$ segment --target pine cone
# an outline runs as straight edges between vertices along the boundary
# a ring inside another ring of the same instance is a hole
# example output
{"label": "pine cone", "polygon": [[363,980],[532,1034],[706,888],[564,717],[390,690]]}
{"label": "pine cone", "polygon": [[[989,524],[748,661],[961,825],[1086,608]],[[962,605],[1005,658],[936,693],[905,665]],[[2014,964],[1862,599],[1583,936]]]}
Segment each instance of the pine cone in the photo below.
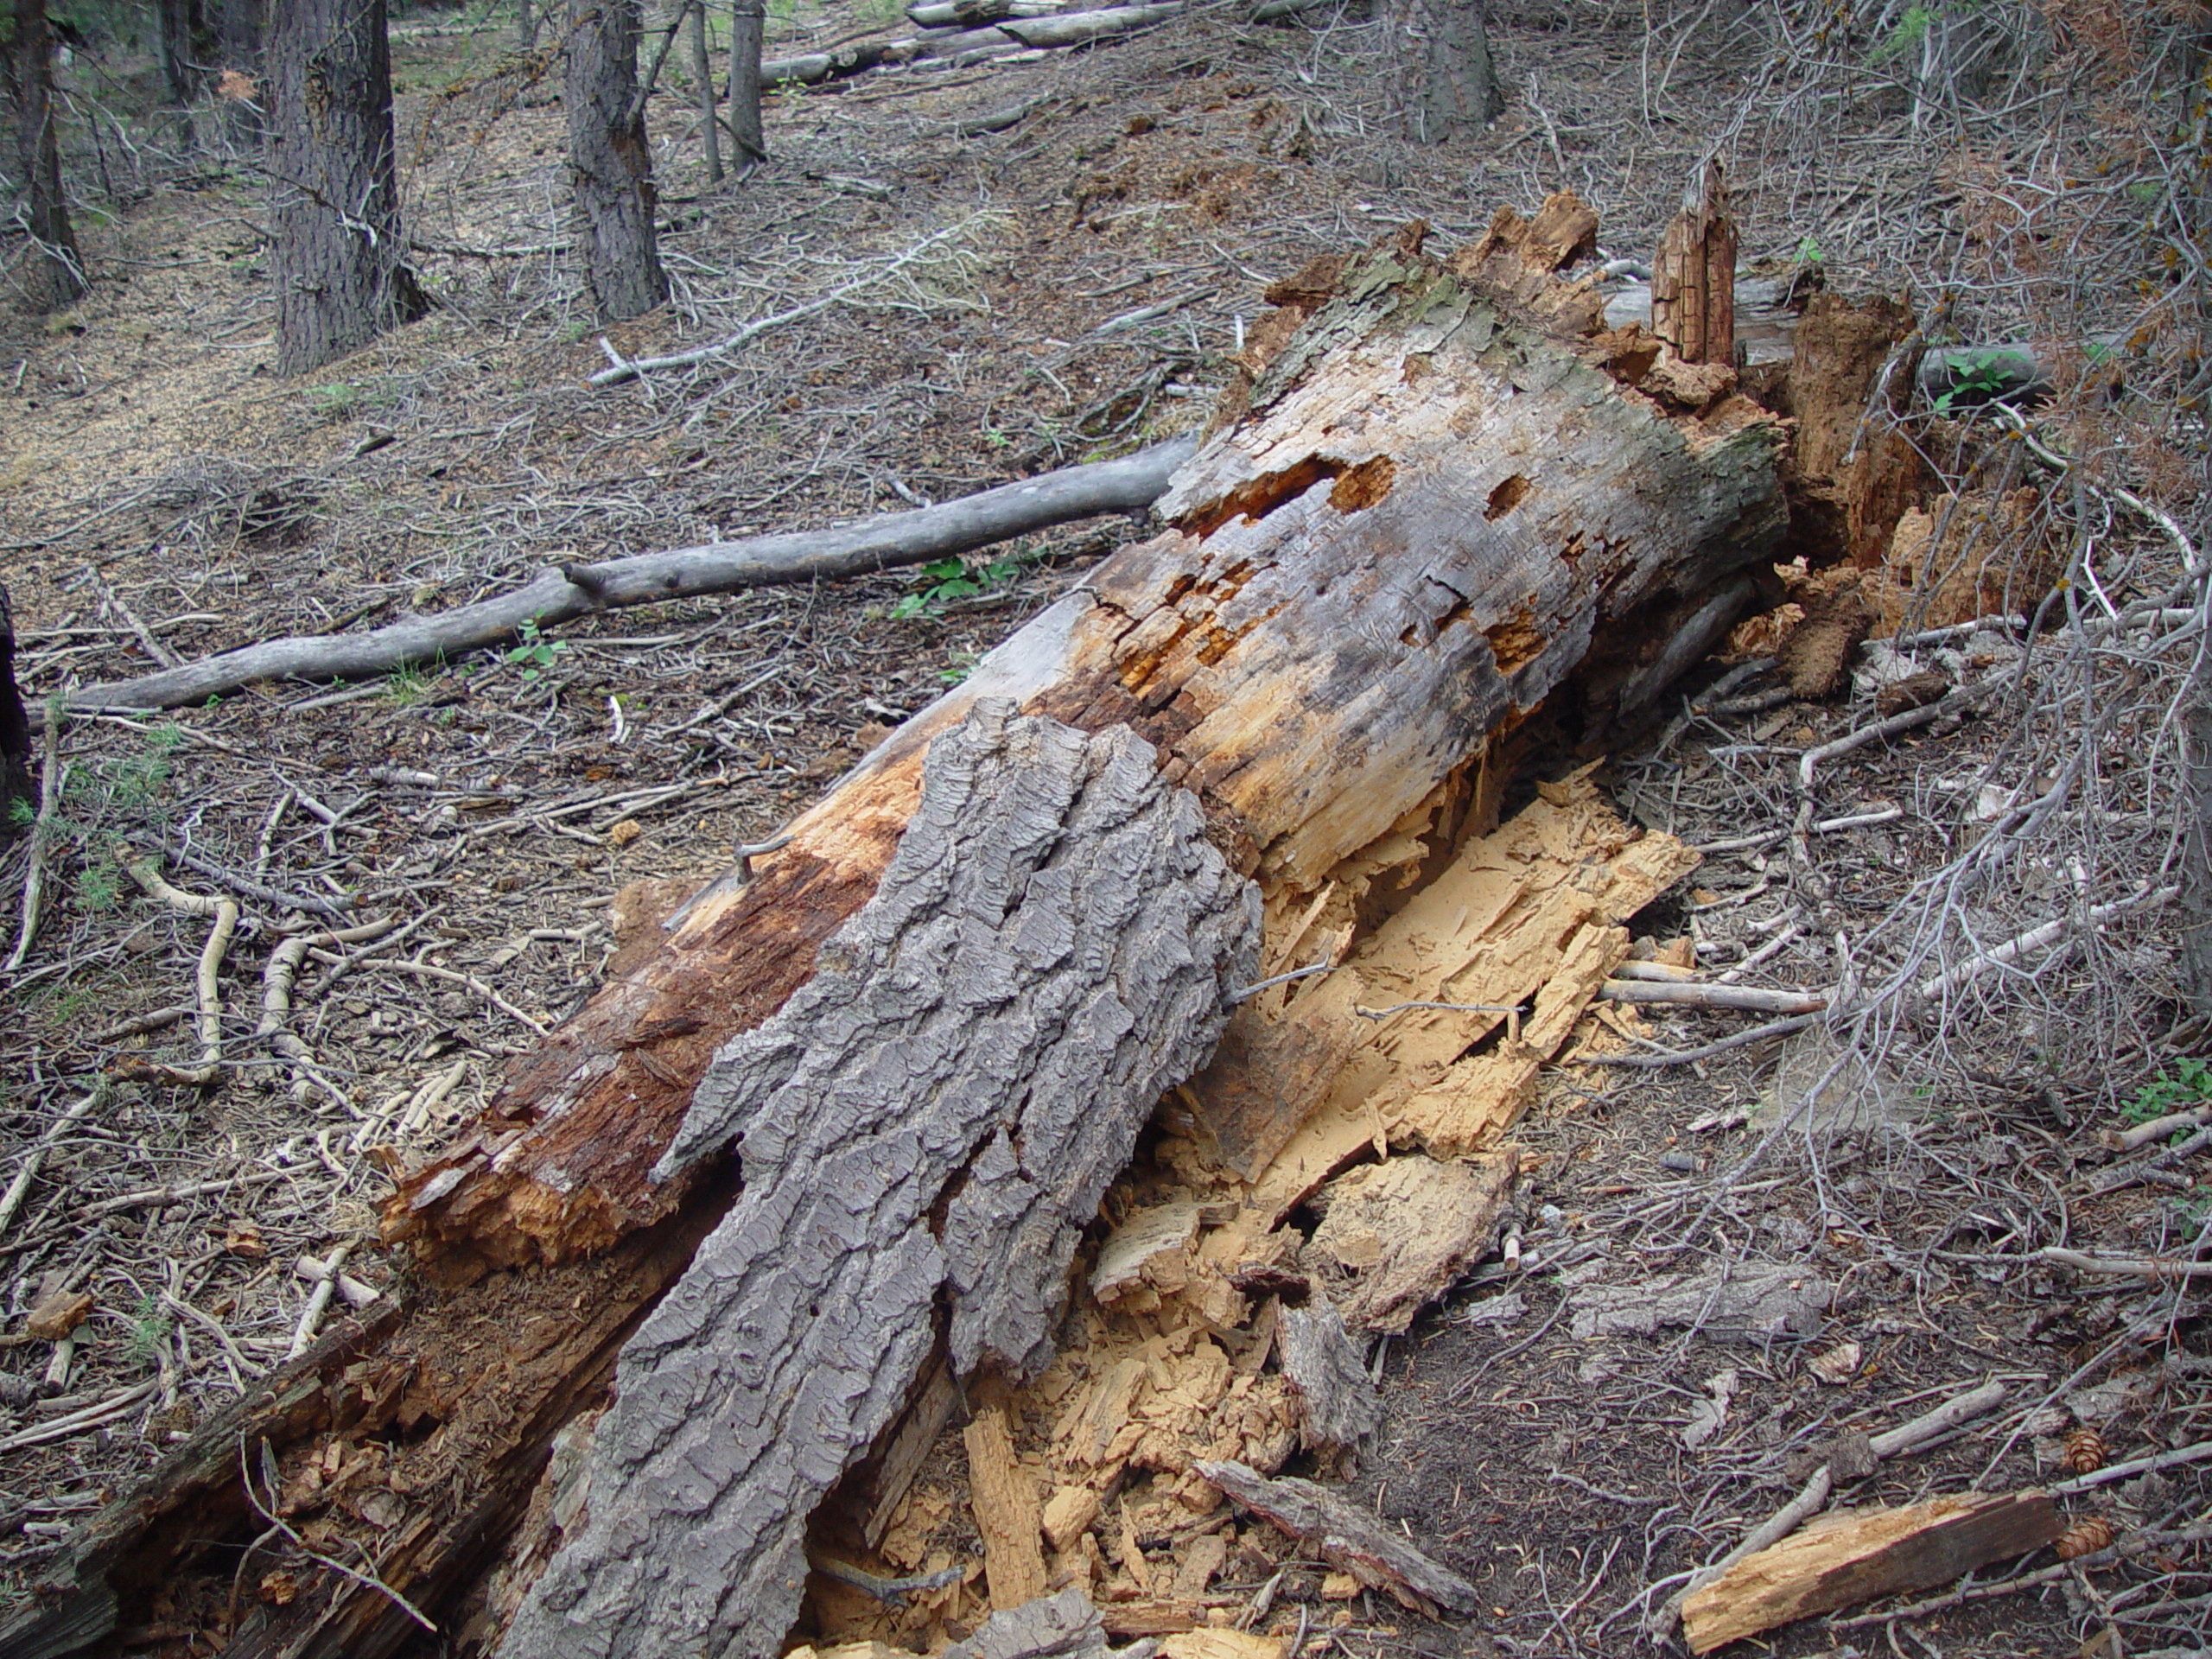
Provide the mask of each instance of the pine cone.
{"label": "pine cone", "polygon": [[2109,1519],[2101,1516],[2091,1516],[2075,1522],[2063,1534],[2056,1543],[2056,1552],[2061,1560],[2070,1560],[2108,1548],[2114,1541],[2114,1529]]}
{"label": "pine cone", "polygon": [[2067,1433],[2063,1441],[2063,1462],[2066,1468],[2076,1474],[2086,1474],[2105,1467],[2109,1460],[2107,1446],[2094,1428],[2081,1426]]}

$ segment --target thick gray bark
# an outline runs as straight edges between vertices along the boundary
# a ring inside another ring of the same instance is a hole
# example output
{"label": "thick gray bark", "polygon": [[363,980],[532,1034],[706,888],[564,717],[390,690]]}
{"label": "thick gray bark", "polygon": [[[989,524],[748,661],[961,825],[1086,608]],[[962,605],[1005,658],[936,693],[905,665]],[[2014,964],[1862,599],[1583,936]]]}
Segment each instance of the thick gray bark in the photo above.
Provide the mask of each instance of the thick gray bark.
{"label": "thick gray bark", "polygon": [[291,677],[321,680],[377,675],[504,641],[528,620],[547,626],[593,611],[763,586],[866,574],[961,552],[1075,519],[1116,512],[1142,512],[1163,490],[1174,467],[1189,459],[1195,444],[1180,437],[1116,461],[1085,464],[913,512],[886,514],[825,531],[785,533],[551,569],[524,588],[469,605],[356,634],[294,637],[267,641],[130,681],[94,685],[71,694],[72,707],[162,708],[196,703],[261,680]]}
{"label": "thick gray bark", "polygon": [[1484,0],[1391,0],[1385,14],[1393,47],[1398,121],[1403,136],[1415,143],[1439,143],[1484,129],[1503,105],[1487,36]]}
{"label": "thick gray bark", "polygon": [[924,769],[921,800],[875,894],[821,950],[816,975],[769,1020],[718,1052],[660,1169],[667,1175],[735,1142],[746,1192],[624,1352],[611,1409],[595,1435],[588,1521],[531,1592],[500,1650],[512,1659],[703,1652],[769,1659],[782,1649],[805,1582],[808,1516],[891,1423],[939,1338],[939,1308],[955,1370],[1025,1376],[1042,1368],[1077,1238],[1160,1096],[1204,1064],[1228,1014],[1227,992],[1250,976],[1261,927],[1257,891],[1231,873],[1209,839],[1197,798],[1161,781],[1154,748],[1122,727],[1093,736],[991,700],[934,742]]}
{"label": "thick gray bark", "polygon": [[359,348],[390,328],[422,315],[426,305],[404,260],[404,244],[395,174],[390,64],[384,0],[287,0],[270,11],[271,127],[269,149],[279,372],[288,376],[306,372]]}
{"label": "thick gray bark", "polygon": [[2212,1021],[2212,658],[2200,652],[2190,673],[2183,723],[2188,788],[2181,900],[2184,917],[2180,936],[2184,990],[2194,1015]]}
{"label": "thick gray bark", "polygon": [[52,39],[44,0],[14,0],[10,36],[0,58],[16,137],[16,174],[23,193],[22,213],[34,248],[18,266],[14,277],[25,308],[37,315],[70,306],[87,290],[83,263],[67,211],[60,178],[51,70]]}
{"label": "thick gray bark", "polygon": [[597,316],[603,323],[626,320],[651,310],[666,297],[668,283],[658,256],[655,213],[657,202],[636,63],[641,26],[639,0],[569,0],[563,91],[574,194],[578,213],[582,261]]}
{"label": "thick gray bark", "polygon": [[156,0],[158,45],[166,93],[177,115],[181,147],[189,152],[197,142],[192,107],[204,92],[208,77],[207,63],[214,43],[200,0]]}

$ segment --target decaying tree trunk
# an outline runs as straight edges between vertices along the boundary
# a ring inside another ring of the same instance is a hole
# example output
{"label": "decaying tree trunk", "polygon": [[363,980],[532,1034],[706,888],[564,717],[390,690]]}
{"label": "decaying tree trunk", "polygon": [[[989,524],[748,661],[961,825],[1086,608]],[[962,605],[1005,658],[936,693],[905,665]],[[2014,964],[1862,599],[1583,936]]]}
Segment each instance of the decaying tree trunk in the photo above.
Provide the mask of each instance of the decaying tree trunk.
{"label": "decaying tree trunk", "polygon": [[[1601,645],[1614,657],[1769,546],[1782,524],[1778,424],[1745,400],[1702,396],[1695,411],[1626,387],[1598,333],[1595,296],[1550,275],[1592,240],[1595,219],[1564,197],[1441,264],[1421,255],[1419,226],[1364,254],[1325,259],[1276,289],[1238,385],[1160,505],[1166,531],[1117,555],[872,754],[766,851],[701,895],[664,945],[518,1065],[463,1142],[403,1182],[386,1223],[422,1269],[416,1297],[375,1333],[334,1336],[143,1497],[103,1518],[60,1572],[45,1617],[231,1630],[231,1651],[381,1655],[418,1629],[382,1591],[303,1567],[290,1604],[229,1613],[234,1550],[201,1562],[194,1551],[266,1529],[219,1464],[247,1445],[281,1483],[367,1458],[380,1498],[374,1528],[329,1499],[322,1548],[372,1560],[380,1580],[465,1641],[504,1641],[507,1654],[779,1651],[804,1585],[806,1522],[824,1492],[863,1459],[925,1374],[1027,1376],[1043,1361],[1077,1238],[1160,1090],[1201,1063],[1251,964],[1252,887],[1270,917],[1306,899],[1395,827],[1469,794],[1486,754]],[[602,1397],[614,1344],[636,1329],[546,1569],[514,1560],[488,1599],[480,1586],[563,1424]]]}
{"label": "decaying tree trunk", "polygon": [[1721,162],[1711,158],[1685,194],[1682,208],[1667,227],[1654,260],[1651,287],[1653,331],[1687,363],[1731,365],[1734,361],[1737,232],[1729,212]]}

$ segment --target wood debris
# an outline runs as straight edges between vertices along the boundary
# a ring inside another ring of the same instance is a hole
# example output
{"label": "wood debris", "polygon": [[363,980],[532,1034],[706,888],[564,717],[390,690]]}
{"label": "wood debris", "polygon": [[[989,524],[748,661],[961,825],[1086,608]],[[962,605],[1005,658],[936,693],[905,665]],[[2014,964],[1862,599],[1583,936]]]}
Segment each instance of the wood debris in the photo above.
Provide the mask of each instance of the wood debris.
{"label": "wood debris", "polygon": [[1693,1592],[1681,1605],[1684,1633],[1694,1652],[1703,1654],[1758,1632],[1872,1598],[1944,1584],[1991,1560],[2016,1557],[2056,1541],[2064,1529],[2063,1521],[2048,1494],[2031,1491],[2007,1494],[1951,1496],[1906,1508],[1865,1512],[1836,1511],[1782,1541],[1740,1560],[1713,1582]]}
{"label": "wood debris", "polygon": [[1383,1590],[1410,1609],[1433,1615],[1438,1606],[1464,1614],[1477,1611],[1481,1603],[1474,1586],[1385,1527],[1377,1518],[1324,1487],[1290,1476],[1271,1479],[1235,1461],[1198,1465],[1198,1472],[1230,1496],[1236,1503],[1321,1551],[1322,1554],[1370,1588]]}

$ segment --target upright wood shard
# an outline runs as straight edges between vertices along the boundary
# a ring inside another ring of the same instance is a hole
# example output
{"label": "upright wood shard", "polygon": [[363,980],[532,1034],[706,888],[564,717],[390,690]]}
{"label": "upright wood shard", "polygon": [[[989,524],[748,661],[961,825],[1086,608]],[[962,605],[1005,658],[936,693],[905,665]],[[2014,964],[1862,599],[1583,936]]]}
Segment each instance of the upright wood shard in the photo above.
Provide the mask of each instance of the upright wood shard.
{"label": "upright wood shard", "polygon": [[1691,1594],[1681,1605],[1685,1635],[1694,1652],[1702,1654],[1768,1629],[1881,1595],[1918,1590],[1949,1581],[1987,1562],[2016,1557],[2055,1541],[2064,1523],[2047,1493],[2029,1491],[2008,1494],[1964,1493],[1903,1509],[1827,1516],[1788,1539],[1738,1561],[1717,1580]]}
{"label": "upright wood shard", "polygon": [[970,1503],[984,1546],[985,1570],[992,1605],[998,1611],[1011,1611],[1045,1594],[1046,1574],[1040,1541],[1045,1520],[1035,1476],[1016,1456],[1002,1403],[981,1410],[963,1432],[969,1462]]}
{"label": "upright wood shard", "polygon": [[1737,234],[1728,207],[1722,163],[1711,158],[1685,193],[1681,210],[1666,229],[1654,259],[1651,290],[1653,332],[1669,345],[1683,363],[1733,365]]}
{"label": "upright wood shard", "polygon": [[1196,800],[1163,782],[1150,748],[1123,729],[1093,737],[987,699],[931,747],[919,804],[874,898],[823,947],[815,977],[772,1020],[718,1053],[663,1165],[666,1171],[735,1141],[747,1182],[743,1197],[626,1349],[594,1446],[589,1519],[524,1602],[500,1651],[514,1658],[709,1651],[766,1658],[780,1651],[804,1586],[806,1522],[821,1497],[891,1422],[931,1352],[942,1301],[955,1368],[1023,1376],[1042,1363],[1077,1239],[1160,1095],[1203,1062],[1227,1013],[1223,992],[1249,971],[1257,947],[1257,899],[1210,844]]}

